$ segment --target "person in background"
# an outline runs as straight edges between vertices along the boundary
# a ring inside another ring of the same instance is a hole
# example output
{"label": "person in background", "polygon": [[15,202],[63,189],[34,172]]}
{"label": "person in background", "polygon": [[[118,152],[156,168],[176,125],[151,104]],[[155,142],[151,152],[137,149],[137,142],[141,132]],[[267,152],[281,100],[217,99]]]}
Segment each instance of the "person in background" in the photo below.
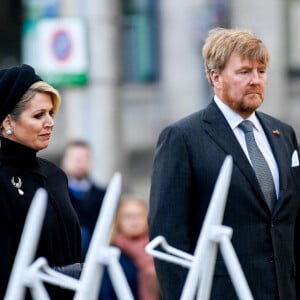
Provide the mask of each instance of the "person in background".
{"label": "person in background", "polygon": [[[120,261],[135,298],[141,300],[156,300],[160,299],[160,293],[154,266],[153,258],[145,252],[145,247],[149,242],[147,221],[148,207],[145,201],[133,195],[122,195],[116,215],[115,222],[111,238],[111,244],[119,248],[122,254]],[[135,275],[131,265],[132,262],[135,267],[137,274]],[[132,284],[136,278],[136,286]],[[102,285],[102,290],[106,287]],[[105,300],[105,297],[99,298]]]}
{"label": "person in background", "polygon": [[80,224],[82,240],[82,261],[84,261],[95,226],[106,190],[93,182],[90,176],[92,160],[92,155],[90,146],[87,142],[80,140],[75,140],[68,143],[65,147],[62,157],[61,166],[67,175],[68,179],[69,192],[72,204],[78,216]]}
{"label": "person in background", "polygon": [[[36,255],[36,257],[45,257],[51,267],[58,268],[80,262],[81,254],[81,240],[79,223],[75,212],[71,204],[68,191],[67,178],[64,172],[53,163],[37,156],[39,151],[48,147],[54,126],[54,118],[58,111],[61,99],[58,91],[42,80],[31,66],[24,64],[23,65],[0,70],[0,125],[1,139],[0,158],[0,205],[1,209],[0,230],[0,298],[3,299],[18,247],[27,213],[34,195],[38,188],[43,188],[47,191],[48,199],[47,207]],[[52,286],[48,290],[51,299],[73,299],[73,292]]]}
{"label": "person in background", "polygon": [[[163,235],[170,245],[193,254],[219,172],[226,156],[231,154],[233,161],[233,168],[224,216],[223,223],[233,229],[232,243],[255,300],[291,300],[300,299],[299,290],[299,247],[300,237],[299,233],[300,183],[299,151],[295,132],[291,126],[271,116],[257,110],[263,102],[267,80],[267,71],[269,60],[269,53],[266,46],[258,37],[248,30],[216,28],[210,31],[202,50],[207,78],[213,89],[214,97],[207,107],[168,126],[162,131],[158,140],[153,166],[150,197],[149,230],[151,240],[158,235]],[[157,259],[155,263],[158,277],[164,299],[179,300],[186,279],[187,269]],[[218,253],[211,294],[211,300],[238,299],[222,256]]]}

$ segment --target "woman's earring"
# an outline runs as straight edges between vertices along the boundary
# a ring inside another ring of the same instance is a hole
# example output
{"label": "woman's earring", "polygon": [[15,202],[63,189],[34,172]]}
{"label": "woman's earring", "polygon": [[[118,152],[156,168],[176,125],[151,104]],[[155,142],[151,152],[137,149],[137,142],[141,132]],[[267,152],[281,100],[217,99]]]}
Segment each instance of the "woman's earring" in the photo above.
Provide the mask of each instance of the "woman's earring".
{"label": "woman's earring", "polygon": [[7,135],[12,135],[13,133],[12,129],[7,129],[6,132]]}

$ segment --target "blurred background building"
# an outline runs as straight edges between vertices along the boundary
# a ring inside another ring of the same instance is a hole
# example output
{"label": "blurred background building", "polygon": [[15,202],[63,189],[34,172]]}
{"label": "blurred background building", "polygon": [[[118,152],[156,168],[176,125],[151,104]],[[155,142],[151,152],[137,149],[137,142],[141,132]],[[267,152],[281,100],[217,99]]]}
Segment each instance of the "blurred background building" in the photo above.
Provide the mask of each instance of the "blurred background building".
{"label": "blurred background building", "polygon": [[62,106],[56,121],[56,126],[50,147],[40,154],[58,163],[63,147],[69,140],[77,138],[84,139],[91,144],[94,156],[93,176],[96,181],[105,186],[116,170],[122,171],[125,188],[148,198],[153,153],[159,132],[167,124],[203,107],[211,100],[212,94],[204,76],[201,49],[209,28],[217,26],[247,28],[253,31],[265,41],[270,51],[271,57],[267,95],[262,109],[292,124],[300,137],[300,37],[297,33],[300,26],[300,0],[184,0],[22,0],[2,0],[0,14],[0,68],[7,67],[24,62],[32,64],[43,77],[58,88],[63,98]]}

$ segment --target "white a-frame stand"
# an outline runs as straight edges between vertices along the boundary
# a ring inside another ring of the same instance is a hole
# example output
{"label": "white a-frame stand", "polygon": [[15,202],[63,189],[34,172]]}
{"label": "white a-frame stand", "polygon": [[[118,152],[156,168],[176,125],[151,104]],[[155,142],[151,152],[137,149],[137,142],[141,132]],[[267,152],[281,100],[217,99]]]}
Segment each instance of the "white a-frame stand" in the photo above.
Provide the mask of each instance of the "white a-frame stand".
{"label": "white a-frame stand", "polygon": [[44,282],[64,288],[74,290],[74,300],[97,300],[101,284],[104,266],[108,266],[108,272],[118,299],[125,300],[133,300],[132,294],[122,269],[119,262],[120,250],[109,245],[110,232],[112,227],[121,192],[121,174],[117,172],[112,178],[105,194],[100,212],[85,260],[84,266],[79,279],[76,279],[56,271],[49,267],[45,258],[41,257],[33,262],[45,213],[47,202],[45,190],[38,190],[33,200],[26,219],[21,239],[6,293],[4,300],[20,300],[24,299],[25,293],[25,289],[29,288],[33,298],[37,300],[50,300],[49,296],[44,286]]}
{"label": "white a-frame stand", "polygon": [[[210,296],[214,272],[218,246],[219,246],[231,279],[239,299],[244,300],[254,300],[231,242],[232,228],[221,225],[223,218],[232,171],[232,156],[227,156],[220,171],[203,224],[194,253],[194,255],[189,254],[173,247],[168,244],[164,237],[160,236],[153,239],[146,247],[146,252],[158,259],[181,265],[189,269],[180,300],[187,300],[193,299],[202,300],[208,300]],[[154,249],[159,245],[165,251]]]}
{"label": "white a-frame stand", "polygon": [[32,278],[32,273],[29,267],[34,259],[42,227],[47,205],[47,194],[44,189],[40,188],[36,192],[34,196],[29,210],[27,214],[26,221],[23,228],[23,231],[16,256],[4,299],[7,300],[20,299],[24,299],[26,290],[27,284]]}

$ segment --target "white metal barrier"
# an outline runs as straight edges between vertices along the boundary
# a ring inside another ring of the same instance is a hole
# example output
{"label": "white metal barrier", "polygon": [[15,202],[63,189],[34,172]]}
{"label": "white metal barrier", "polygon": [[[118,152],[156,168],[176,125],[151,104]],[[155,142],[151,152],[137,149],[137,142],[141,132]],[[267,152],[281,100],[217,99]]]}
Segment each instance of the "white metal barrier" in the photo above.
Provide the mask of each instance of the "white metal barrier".
{"label": "white metal barrier", "polygon": [[39,258],[32,263],[35,253],[36,246],[39,238],[41,225],[43,220],[45,207],[40,202],[44,203],[46,200],[40,201],[36,200],[32,202],[32,207],[27,217],[25,226],[17,256],[14,265],[13,271],[10,278],[5,300],[20,300],[24,299],[24,292],[26,287],[29,287],[33,298],[39,300],[46,300],[50,299],[45,287],[43,283],[48,283],[75,291],[74,300],[93,300],[97,299],[102,279],[104,266],[107,266],[111,281],[118,299],[125,300],[134,300],[127,281],[119,262],[120,250],[117,248],[109,245],[110,234],[121,193],[121,174],[116,172],[109,183],[90,244],[82,271],[79,279],[73,278],[54,270],[48,266],[47,260],[42,257]]}
{"label": "white metal barrier", "polygon": [[[163,236],[159,236],[150,241],[146,248],[146,252],[156,258],[183,266],[189,269],[180,300],[188,300],[196,298],[198,300],[208,300],[210,296],[214,272],[218,245],[224,260],[234,287],[239,298],[243,300],[254,300],[239,262],[233,247],[231,243],[232,229],[229,227],[221,225],[223,218],[231,178],[233,162],[231,156],[227,156],[221,168],[201,230],[194,253],[194,255],[184,252],[169,245]],[[159,246],[165,251],[155,249]]]}
{"label": "white metal barrier", "polygon": [[4,300],[10,300],[23,299],[25,295],[26,286],[30,277],[29,267],[33,260],[35,255],[38,243],[46,209],[47,205],[47,194],[45,190],[41,188],[37,190],[34,196],[30,207],[27,215],[19,245],[10,277],[5,296]]}

